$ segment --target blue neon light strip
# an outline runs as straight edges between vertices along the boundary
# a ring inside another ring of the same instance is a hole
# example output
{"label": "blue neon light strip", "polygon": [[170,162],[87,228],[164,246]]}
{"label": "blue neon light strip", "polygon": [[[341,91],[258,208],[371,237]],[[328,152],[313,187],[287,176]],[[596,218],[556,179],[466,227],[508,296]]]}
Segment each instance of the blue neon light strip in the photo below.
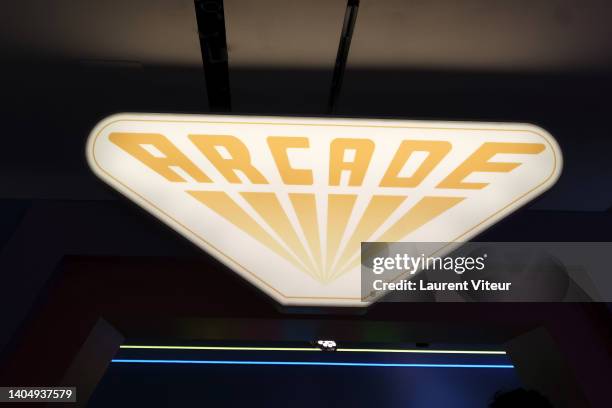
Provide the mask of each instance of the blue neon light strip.
{"label": "blue neon light strip", "polygon": [[161,364],[200,364],[223,365],[268,365],[291,366],[341,366],[364,367],[402,367],[425,368],[478,368],[501,369],[513,369],[514,365],[498,365],[476,364],[420,364],[398,363],[364,363],[342,362],[322,362],[300,361],[296,362],[288,361],[242,361],[220,360],[166,360],[144,359],[114,359],[110,362],[117,363]]}

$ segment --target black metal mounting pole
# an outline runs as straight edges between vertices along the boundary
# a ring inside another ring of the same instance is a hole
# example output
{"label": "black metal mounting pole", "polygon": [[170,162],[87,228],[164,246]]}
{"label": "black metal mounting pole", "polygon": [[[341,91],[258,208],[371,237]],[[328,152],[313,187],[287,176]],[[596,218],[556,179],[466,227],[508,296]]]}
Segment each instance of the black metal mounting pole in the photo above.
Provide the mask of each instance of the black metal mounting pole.
{"label": "black metal mounting pole", "polygon": [[359,4],[359,0],[348,0],[337,54],[332,80],[329,98],[329,113],[334,113],[336,108],[337,101],[342,85],[352,37],[356,21]]}
{"label": "black metal mounting pole", "polygon": [[195,9],[202,57],[210,110],[214,112],[231,112],[231,105],[228,57],[223,2],[222,0],[194,0]]}

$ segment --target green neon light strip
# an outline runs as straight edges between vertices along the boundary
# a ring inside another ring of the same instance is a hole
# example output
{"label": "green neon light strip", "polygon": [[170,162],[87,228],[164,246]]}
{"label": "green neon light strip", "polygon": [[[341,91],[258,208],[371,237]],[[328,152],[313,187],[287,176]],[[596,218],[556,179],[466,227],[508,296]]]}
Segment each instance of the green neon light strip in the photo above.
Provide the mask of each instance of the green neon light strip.
{"label": "green neon light strip", "polygon": [[155,349],[178,350],[214,350],[237,351],[320,351],[319,348],[298,348],[266,347],[240,347],[218,346],[162,346],[140,345],[121,345],[120,349]]}
{"label": "green neon light strip", "polygon": [[[241,347],[219,346],[167,346],[145,345],[121,345],[120,349],[146,349],[169,350],[212,350],[235,351],[311,351],[309,352],[322,351],[318,348],[280,347]],[[383,353],[405,353],[428,354],[469,354],[474,355],[478,354],[483,355],[505,355],[506,351],[472,350],[441,350],[407,349],[384,349],[354,348],[338,348],[335,352]]]}
{"label": "green neon light strip", "polygon": [[439,354],[470,354],[493,355],[504,355],[507,353],[504,351],[472,350],[444,350],[402,349],[338,349],[338,351],[349,352],[368,352],[391,353],[416,353]]}

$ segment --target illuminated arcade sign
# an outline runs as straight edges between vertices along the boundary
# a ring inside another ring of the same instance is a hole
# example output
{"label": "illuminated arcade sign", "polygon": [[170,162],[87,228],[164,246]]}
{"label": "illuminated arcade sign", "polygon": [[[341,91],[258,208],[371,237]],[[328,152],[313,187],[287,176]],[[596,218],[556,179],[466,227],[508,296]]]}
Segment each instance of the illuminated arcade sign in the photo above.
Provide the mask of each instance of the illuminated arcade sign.
{"label": "illuminated arcade sign", "polygon": [[364,241],[456,242],[467,241],[554,185],[562,167],[562,156],[556,141],[543,129],[525,124],[426,122],[411,121],[192,115],[123,114],[109,117],[98,124],[89,137],[87,155],[90,166],[100,178],[281,303],[291,305],[365,306],[360,300],[360,243]]}

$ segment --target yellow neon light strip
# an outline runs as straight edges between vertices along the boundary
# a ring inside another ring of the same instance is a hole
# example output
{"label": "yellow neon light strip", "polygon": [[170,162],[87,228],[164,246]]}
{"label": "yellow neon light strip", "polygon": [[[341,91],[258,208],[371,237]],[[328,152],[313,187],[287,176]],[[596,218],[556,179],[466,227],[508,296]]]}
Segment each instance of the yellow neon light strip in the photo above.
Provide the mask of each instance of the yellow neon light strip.
{"label": "yellow neon light strip", "polygon": [[178,350],[214,350],[237,351],[322,351],[318,348],[297,348],[265,347],[240,347],[218,346],[158,346],[136,345],[121,345],[120,349],[155,349]]}
{"label": "yellow neon light strip", "polygon": [[504,351],[472,350],[444,350],[422,349],[339,349],[336,351],[349,352],[373,352],[396,353],[416,353],[449,354],[472,354],[495,355],[504,355],[507,353]]}
{"label": "yellow neon light strip", "polygon": [[[288,347],[241,347],[219,346],[165,346],[143,345],[121,345],[120,349],[147,349],[170,350],[212,350],[235,351],[322,351],[318,348],[314,347],[310,348]],[[361,349],[357,348],[338,348],[335,352],[350,352],[373,353],[406,353],[429,354],[469,354],[492,355],[505,355],[506,351],[474,350],[441,350],[419,349],[371,349],[365,348]]]}

